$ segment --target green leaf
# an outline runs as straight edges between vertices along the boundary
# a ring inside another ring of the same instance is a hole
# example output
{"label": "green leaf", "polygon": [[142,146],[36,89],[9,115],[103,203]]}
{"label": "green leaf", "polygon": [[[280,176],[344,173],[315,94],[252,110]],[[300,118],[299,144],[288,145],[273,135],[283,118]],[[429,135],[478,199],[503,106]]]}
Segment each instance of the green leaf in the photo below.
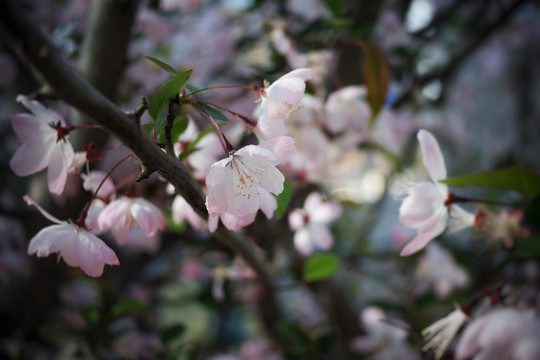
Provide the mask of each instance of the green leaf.
{"label": "green leaf", "polygon": [[276,216],[280,220],[285,214],[292,198],[293,190],[293,186],[291,182],[285,177],[284,185],[283,183],[284,189],[281,194],[276,196],[277,203]]}
{"label": "green leaf", "polygon": [[324,0],[324,2],[328,9],[332,12],[334,16],[338,16],[342,15],[344,6],[345,6],[346,2],[346,0]]}
{"label": "green leaf", "polygon": [[227,121],[229,120],[224,114],[212,107],[206,104],[204,104],[198,103],[197,105],[201,107],[205,111],[213,118],[216,120]]}
{"label": "green leaf", "polygon": [[164,70],[168,72],[173,76],[176,76],[180,74],[173,68],[173,67],[158,59],[150,56],[146,56],[146,58],[150,60],[160,67]]}
{"label": "green leaf", "polygon": [[311,256],[305,263],[303,269],[303,280],[306,282],[311,282],[325,279],[330,277],[338,270],[340,263],[339,258],[333,254],[327,253],[322,253]]}
{"label": "green leaf", "polygon": [[[198,91],[203,89],[203,87],[192,83],[190,83],[189,82],[185,84],[186,89],[192,92]],[[200,94],[204,93],[205,92],[200,92]]]}
{"label": "green leaf", "polygon": [[148,122],[150,123],[142,124],[141,127],[147,134],[151,134],[153,129],[155,125],[155,123],[153,122]]}
{"label": "green leaf", "polygon": [[176,116],[175,119],[172,131],[172,142],[175,143],[177,142],[180,136],[184,133],[188,126],[189,121],[187,117],[185,116]]}
{"label": "green leaf", "polygon": [[151,117],[156,121],[159,115],[169,100],[174,99],[190,77],[192,70],[188,70],[174,77],[161,86],[153,97],[150,102],[148,111]]}
{"label": "green leaf", "polygon": [[364,78],[367,89],[367,100],[370,105],[372,114],[370,121],[370,126],[374,125],[379,112],[384,105],[390,80],[390,69],[383,54],[375,47],[362,40],[359,44],[364,51],[363,70]]}
{"label": "green leaf", "polygon": [[540,178],[530,171],[511,167],[482,173],[473,175],[464,176],[449,178],[444,180],[440,180],[440,182],[451,186],[484,186],[516,191],[532,197],[540,196]]}
{"label": "green leaf", "polygon": [[533,235],[526,238],[518,239],[515,240],[515,245],[513,250],[514,256],[540,256],[540,235]]}
{"label": "green leaf", "polygon": [[[181,115],[176,115],[173,123],[173,127],[171,133],[171,138],[173,145],[177,141],[180,136],[186,129],[188,125],[188,117]],[[158,136],[160,141],[164,142],[165,138],[164,127],[165,127],[166,117],[161,117],[157,120],[160,125],[157,130]]]}
{"label": "green leaf", "polygon": [[149,308],[148,304],[139,300],[133,299],[128,299],[119,302],[113,306],[111,311],[113,316],[117,317],[130,313],[145,311]]}
{"label": "green leaf", "polygon": [[86,321],[88,324],[93,325],[97,324],[99,322],[101,315],[99,309],[95,306],[91,306],[83,309],[82,312],[83,317]]}
{"label": "green leaf", "polygon": [[163,343],[166,344],[178,338],[184,333],[186,328],[184,324],[179,323],[167,327],[160,330],[160,336]]}

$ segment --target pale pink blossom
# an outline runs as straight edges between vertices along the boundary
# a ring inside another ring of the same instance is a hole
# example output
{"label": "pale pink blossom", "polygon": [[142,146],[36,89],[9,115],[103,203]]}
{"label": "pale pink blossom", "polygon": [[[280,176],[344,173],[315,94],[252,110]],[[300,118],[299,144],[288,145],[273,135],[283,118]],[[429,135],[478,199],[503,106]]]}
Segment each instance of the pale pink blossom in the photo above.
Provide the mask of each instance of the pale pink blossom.
{"label": "pale pink blossom", "polygon": [[341,205],[336,202],[328,202],[324,201],[320,193],[315,192],[308,195],[305,201],[303,209],[296,209],[291,212],[288,219],[291,230],[295,231],[294,238],[294,243],[295,247],[300,254],[307,256],[311,254],[316,250],[328,250],[333,246],[334,238],[327,224],[339,217],[342,211]]}
{"label": "pale pink blossom", "polygon": [[386,321],[386,316],[382,310],[376,307],[366,307],[361,314],[361,321],[366,334],[356,338],[351,343],[351,347],[354,352],[365,354],[370,354],[366,359],[405,360],[415,360],[420,359],[419,354],[411,349],[407,343],[407,332],[398,321],[392,319],[392,322]]}
{"label": "pale pink blossom", "polygon": [[56,224],[47,227],[38,232],[31,240],[27,251],[29,255],[35,254],[39,257],[46,257],[53,253],[59,253],[60,255],[69,266],[80,267],[88,276],[99,277],[103,272],[104,264],[113,265],[119,265],[119,262],[114,251],[107,246],[101,239],[76,224],[60,221],[44,210],[31,199],[27,195],[24,198],[29,205],[35,205],[45,217]]}
{"label": "pale pink blossom", "polygon": [[176,223],[181,223],[186,220],[193,228],[198,229],[205,229],[206,224],[200,216],[196,213],[188,202],[180,195],[176,195],[173,201],[172,206],[172,220]]}
{"label": "pale pink blossom", "polygon": [[115,186],[111,178],[106,176],[108,174],[102,171],[95,170],[91,171],[87,174],[82,173],[81,176],[83,180],[83,187],[86,191],[90,191],[93,195],[103,181],[103,185],[99,189],[97,196],[103,198],[114,197],[116,190]]}
{"label": "pale pink blossom", "polygon": [[263,136],[269,138],[286,134],[285,121],[291,114],[299,108],[297,106],[304,95],[305,89],[305,81],[309,80],[312,76],[312,69],[303,68],[292,71],[284,75],[270,85],[266,81],[264,89],[260,91],[261,101],[259,116],[257,126]]}
{"label": "pale pink blossom", "polygon": [[367,92],[365,86],[348,86],[335,91],[329,95],[325,105],[326,115],[326,126],[329,131],[335,134],[345,131],[348,133],[352,131],[362,137],[366,135],[371,115],[371,110],[366,100]]}
{"label": "pale pink blossom", "polygon": [[217,217],[221,216],[224,225],[231,229],[236,230],[254,220],[255,213],[260,209],[271,219],[277,207],[276,199],[270,194],[280,194],[283,190],[284,175],[275,167],[287,158],[294,150],[294,139],[287,137],[278,137],[258,145],[248,145],[236,151],[232,151],[228,157],[213,164],[207,173],[206,182],[208,189],[206,203],[210,218],[209,226],[211,231],[215,230],[214,226],[217,226]]}
{"label": "pale pink blossom", "polygon": [[46,108],[40,103],[25,96],[19,95],[16,100],[20,102],[33,113],[31,114],[26,113],[10,115],[13,129],[23,143],[11,158],[10,165],[13,171],[19,176],[25,176],[36,173],[48,167],[48,185],[50,192],[59,195],[63,192],[69,169],[72,163],[74,155],[74,150],[68,139],[69,128],[59,114],[50,109]]}
{"label": "pale pink blossom", "polygon": [[469,284],[469,277],[464,268],[456,263],[450,252],[440,245],[436,243],[432,243],[427,246],[425,251],[418,264],[415,275],[423,291],[428,287],[433,287],[438,298],[447,298],[455,288],[462,288]]}
{"label": "pale pink blossom", "polygon": [[438,182],[439,180],[446,179],[447,175],[445,163],[437,141],[433,135],[425,130],[420,130],[417,136],[421,147],[423,162],[433,182],[418,182],[407,188],[407,195],[400,206],[399,213],[400,220],[405,226],[415,229],[418,233],[416,237],[404,247],[401,252],[401,256],[408,256],[422,249],[433,239],[442,233],[445,229],[448,223],[449,215],[463,216],[469,213],[454,204],[450,205],[447,201],[450,195],[447,185]]}
{"label": "pale pink blossom", "polygon": [[145,241],[149,242],[149,250],[154,249],[155,238],[153,238],[158,230],[163,230],[165,226],[165,220],[159,208],[143,198],[136,198],[123,196],[109,203],[104,210],[102,210],[98,218],[99,228],[105,230],[109,228],[119,245],[125,245],[130,244],[139,247],[144,246]]}
{"label": "pale pink blossom", "polygon": [[499,308],[477,318],[470,323],[462,334],[456,349],[456,358],[462,360],[471,358],[478,359],[501,360],[506,359],[533,360],[537,359],[540,352],[540,344],[537,342],[540,335],[540,319],[536,316],[534,310],[521,310],[514,308]]}

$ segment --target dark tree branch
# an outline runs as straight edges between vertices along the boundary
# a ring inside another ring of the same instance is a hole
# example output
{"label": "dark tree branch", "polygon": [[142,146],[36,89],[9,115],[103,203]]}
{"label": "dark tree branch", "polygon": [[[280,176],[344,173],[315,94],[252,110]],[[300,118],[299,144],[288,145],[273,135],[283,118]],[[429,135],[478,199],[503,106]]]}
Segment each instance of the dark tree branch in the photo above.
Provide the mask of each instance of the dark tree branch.
{"label": "dark tree branch", "polygon": [[427,74],[416,78],[413,83],[398,99],[393,105],[395,109],[407,101],[416,89],[433,81],[438,79],[443,80],[449,77],[467,57],[471,55],[477,48],[483,44],[486,39],[508,20],[511,15],[515,12],[524,1],[525,0],[516,0],[490,25],[483,30],[477,37],[477,38],[466,46],[459,52],[445,65]]}

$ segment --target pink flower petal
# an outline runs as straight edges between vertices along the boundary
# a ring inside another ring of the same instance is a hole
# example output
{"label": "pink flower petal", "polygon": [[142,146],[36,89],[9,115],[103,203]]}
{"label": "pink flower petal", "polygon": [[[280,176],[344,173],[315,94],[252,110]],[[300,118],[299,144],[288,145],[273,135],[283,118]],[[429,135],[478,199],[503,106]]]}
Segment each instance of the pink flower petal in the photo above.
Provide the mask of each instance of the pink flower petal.
{"label": "pink flower petal", "polygon": [[267,149],[275,155],[276,159],[275,161],[271,161],[271,164],[275,166],[285,161],[296,151],[295,142],[293,138],[286,136],[277,136],[262,142],[258,145],[261,147]]}
{"label": "pink flower petal", "polygon": [[443,232],[446,226],[447,221],[448,217],[448,213],[445,207],[440,207],[432,216],[426,223],[424,227],[413,240],[404,247],[400,254],[402,256],[407,256],[412,254],[424,248],[430,241]]}
{"label": "pink flower petal", "polygon": [[423,129],[418,132],[417,137],[421,147],[423,159],[423,162],[433,181],[437,183],[438,180],[445,179],[447,175],[445,163],[440,149],[437,141],[433,135],[429,132]]}
{"label": "pink flower petal", "polygon": [[417,228],[422,227],[425,222],[431,217],[438,207],[444,206],[445,199],[441,196],[436,185],[426,182],[420,182],[407,189],[409,194],[403,201],[399,210],[399,217],[401,222],[406,226],[412,228]]}
{"label": "pink flower petal", "polygon": [[73,160],[74,152],[70,143],[63,141],[59,141],[53,147],[50,156],[48,171],[48,180],[49,190],[53,193],[58,195],[62,194],[67,178],[68,172]]}
{"label": "pink flower petal", "polygon": [[272,218],[277,208],[277,202],[275,197],[270,194],[270,193],[263,189],[259,188],[259,193],[260,207],[261,209],[268,219]]}
{"label": "pink flower petal", "polygon": [[51,254],[59,252],[69,243],[72,242],[76,235],[72,225],[66,224],[59,224],[46,227],[40,230],[31,240],[29,244],[27,254],[31,255],[35,254],[39,257],[45,257]]}
{"label": "pink flower petal", "polygon": [[53,137],[56,141],[57,135],[55,130],[50,127],[50,125],[38,120],[35,116],[25,113],[11,115],[9,116],[11,121],[12,127],[16,134],[23,142],[28,143],[32,146],[41,146],[46,144]]}
{"label": "pink flower petal", "polygon": [[96,259],[100,261],[109,265],[119,265],[119,261],[116,255],[113,250],[108,247],[103,241],[96,236],[86,231],[82,230],[79,233],[79,240],[81,245]]}
{"label": "pink flower petal", "polygon": [[25,176],[36,173],[46,168],[49,163],[52,148],[49,144],[35,147],[24,142],[21,147],[19,147],[13,156],[10,161],[10,166],[17,176]]}

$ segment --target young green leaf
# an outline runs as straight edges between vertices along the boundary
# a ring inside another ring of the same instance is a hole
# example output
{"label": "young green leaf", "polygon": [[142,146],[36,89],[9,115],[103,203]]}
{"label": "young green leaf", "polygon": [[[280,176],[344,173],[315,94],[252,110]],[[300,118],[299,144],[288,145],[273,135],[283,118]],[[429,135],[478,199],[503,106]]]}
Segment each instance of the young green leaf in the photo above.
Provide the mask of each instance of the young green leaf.
{"label": "young green leaf", "polygon": [[119,302],[113,306],[112,311],[112,315],[116,317],[131,313],[139,312],[147,310],[150,306],[146,303],[136,299],[128,299],[123,301]]}
{"label": "young green leaf", "polygon": [[184,133],[188,126],[188,118],[185,116],[176,116],[175,118],[173,127],[172,132],[172,140],[173,144],[177,142],[179,137]]}
{"label": "young green leaf", "polygon": [[224,114],[212,107],[208,105],[199,103],[198,105],[212,117],[216,120],[227,121],[229,120]]}
{"label": "young green leaf", "polygon": [[284,188],[282,193],[276,196],[277,203],[276,216],[279,220],[283,217],[286,212],[291,200],[293,192],[293,187],[291,182],[286,178],[283,184]]}
{"label": "young green leaf", "polygon": [[192,70],[188,70],[174,77],[161,86],[153,97],[150,102],[148,111],[151,117],[156,121],[163,108],[168,104],[169,100],[174,99],[190,77]]}
{"label": "young green leaf", "polygon": [[173,68],[173,67],[158,59],[150,56],[146,56],[146,58],[150,60],[164,70],[168,72],[173,76],[176,76],[180,74]]}
{"label": "young green leaf", "polygon": [[516,191],[532,197],[540,196],[540,178],[530,171],[511,167],[513,168],[505,168],[473,175],[464,176],[449,178],[444,180],[440,180],[440,182],[452,186],[484,186]]}
{"label": "young green leaf", "polygon": [[330,277],[338,270],[340,263],[339,258],[333,254],[327,253],[322,253],[311,256],[305,263],[303,269],[303,280],[306,282],[311,282],[325,279]]}

